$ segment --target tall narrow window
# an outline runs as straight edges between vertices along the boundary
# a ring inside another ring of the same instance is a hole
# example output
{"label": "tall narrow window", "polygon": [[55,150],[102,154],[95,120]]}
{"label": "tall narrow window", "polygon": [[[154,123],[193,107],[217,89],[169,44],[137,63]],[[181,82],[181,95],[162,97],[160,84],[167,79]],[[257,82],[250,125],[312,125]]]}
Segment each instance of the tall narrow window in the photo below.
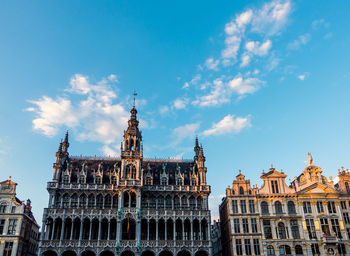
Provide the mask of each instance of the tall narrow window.
{"label": "tall narrow window", "polygon": [[315,243],[311,244],[312,254],[313,255],[315,256],[318,255],[316,256],[320,255],[320,252],[318,244],[313,244]]}
{"label": "tall narrow window", "polygon": [[299,229],[297,220],[291,220],[290,223],[291,227],[292,235],[294,239],[300,239]]}
{"label": "tall narrow window", "polygon": [[242,249],[242,243],[241,239],[236,239],[236,249],[237,255],[242,255],[243,254]]}
{"label": "tall narrow window", "polygon": [[350,224],[350,220],[348,212],[344,212],[343,215],[344,220],[345,224]]}
{"label": "tall narrow window", "polygon": [[312,219],[306,219],[306,224],[308,232],[309,238],[312,239],[317,239],[315,226],[314,224],[314,220]]}
{"label": "tall narrow window", "polygon": [[12,252],[13,244],[13,242],[5,242],[4,255],[5,256],[11,256]]}
{"label": "tall narrow window", "polygon": [[293,214],[296,213],[295,205],[293,201],[288,201],[287,205],[288,207],[288,212],[289,214]]}
{"label": "tall narrow window", "polygon": [[5,219],[1,219],[0,222],[0,235],[2,235],[4,230]]}
{"label": "tall narrow window", "polygon": [[251,248],[250,239],[246,239],[244,240],[245,250],[245,254],[248,255],[252,255]]}
{"label": "tall narrow window", "polygon": [[276,181],[271,181],[272,194],[273,193],[279,193],[279,190],[277,181],[275,180]]}
{"label": "tall narrow window", "polygon": [[276,201],[275,204],[275,210],[276,214],[280,214],[283,213],[282,204],[278,201]]}
{"label": "tall narrow window", "polygon": [[240,203],[241,209],[241,213],[246,213],[247,212],[246,207],[246,201],[245,200],[241,200]]}
{"label": "tall narrow window", "polygon": [[322,201],[317,201],[317,209],[318,213],[323,213],[324,212],[323,205]]}
{"label": "tall narrow window", "polygon": [[321,227],[322,230],[325,235],[330,235],[330,231],[329,227],[328,220],[327,218],[322,218],[320,219]]}
{"label": "tall narrow window", "polygon": [[345,185],[347,193],[349,193],[350,192],[350,188],[348,182],[345,182]]}
{"label": "tall narrow window", "polygon": [[257,233],[257,223],[256,218],[252,218],[251,221],[252,234],[253,233]]}
{"label": "tall narrow window", "polygon": [[255,239],[253,240],[254,246],[254,251],[255,255],[260,255],[260,248],[259,239]]}
{"label": "tall narrow window", "polygon": [[341,201],[341,207],[343,210],[347,209],[346,202],[347,201]]}
{"label": "tall narrow window", "polygon": [[269,208],[267,202],[263,201],[262,203],[261,201],[261,208],[262,214],[268,214],[269,212]]}
{"label": "tall narrow window", "polygon": [[274,248],[274,247],[270,245],[268,246],[267,247],[267,255],[270,256],[274,256],[275,255]]}
{"label": "tall narrow window", "polygon": [[249,209],[250,213],[255,213],[255,205],[254,200],[249,200]]}
{"label": "tall narrow window", "polygon": [[336,213],[336,209],[334,201],[330,202],[331,201],[328,201],[328,205],[327,203],[329,213]]}
{"label": "tall narrow window", "polygon": [[7,234],[10,235],[14,235],[15,233],[17,221],[16,219],[10,219],[9,221],[8,230]]}
{"label": "tall narrow window", "polygon": [[263,220],[263,224],[265,239],[272,239],[272,232],[271,227],[270,220]]}
{"label": "tall narrow window", "polygon": [[6,203],[1,203],[0,206],[0,213],[5,213],[6,211],[7,206]]}
{"label": "tall narrow window", "polygon": [[335,233],[337,237],[341,239],[342,237],[339,225],[339,223],[338,219],[331,219],[331,224],[333,232]]}
{"label": "tall narrow window", "polygon": [[310,202],[303,202],[303,207],[304,213],[308,214],[306,213],[312,213],[311,205]]}
{"label": "tall narrow window", "polygon": [[278,224],[278,230],[279,238],[282,239],[286,239],[286,231],[284,223],[280,222]]}
{"label": "tall narrow window", "polygon": [[236,233],[240,233],[240,226],[239,219],[234,219],[234,232]]}
{"label": "tall narrow window", "polygon": [[247,218],[243,218],[242,220],[243,226],[243,231],[246,235],[247,234],[249,233],[249,229],[248,220]]}
{"label": "tall narrow window", "polygon": [[233,200],[232,203],[232,209],[233,213],[238,213],[238,209],[237,200]]}

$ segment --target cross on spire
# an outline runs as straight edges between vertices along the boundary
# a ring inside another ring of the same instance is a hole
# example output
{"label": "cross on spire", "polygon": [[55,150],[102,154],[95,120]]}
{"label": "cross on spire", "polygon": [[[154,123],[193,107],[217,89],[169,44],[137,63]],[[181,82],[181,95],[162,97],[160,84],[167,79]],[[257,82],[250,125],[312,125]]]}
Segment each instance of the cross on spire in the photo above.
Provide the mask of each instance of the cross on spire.
{"label": "cross on spire", "polygon": [[135,109],[136,98],[137,94],[135,90],[134,89],[133,97],[134,95],[133,102],[133,106]]}

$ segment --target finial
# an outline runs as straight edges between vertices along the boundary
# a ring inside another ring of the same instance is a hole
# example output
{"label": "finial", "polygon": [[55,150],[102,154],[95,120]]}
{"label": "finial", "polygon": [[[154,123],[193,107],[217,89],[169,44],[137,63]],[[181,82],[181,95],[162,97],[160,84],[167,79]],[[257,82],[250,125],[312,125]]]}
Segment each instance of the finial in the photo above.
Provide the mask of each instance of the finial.
{"label": "finial", "polygon": [[12,177],[10,175],[8,180],[11,180]]}
{"label": "finial", "polygon": [[64,142],[68,143],[68,138],[69,134],[67,129],[65,136],[65,138]]}
{"label": "finial", "polygon": [[262,170],[262,174],[265,174],[264,169]]}
{"label": "finial", "polygon": [[273,168],[273,164],[271,162],[271,170]]}
{"label": "finial", "polygon": [[310,166],[314,164],[314,162],[312,156],[310,152],[308,152],[308,165]]}
{"label": "finial", "polygon": [[199,147],[198,138],[198,136],[196,134],[195,145],[197,147]]}
{"label": "finial", "polygon": [[134,89],[133,97],[134,95],[133,102],[133,106],[135,109],[136,102],[136,98],[137,94],[135,90]]}
{"label": "finial", "polygon": [[280,172],[283,174],[284,174],[283,170],[282,168]]}
{"label": "finial", "polygon": [[241,174],[241,170],[239,170],[239,174]]}
{"label": "finial", "polygon": [[341,167],[342,171],[344,171],[344,167],[342,165]]}

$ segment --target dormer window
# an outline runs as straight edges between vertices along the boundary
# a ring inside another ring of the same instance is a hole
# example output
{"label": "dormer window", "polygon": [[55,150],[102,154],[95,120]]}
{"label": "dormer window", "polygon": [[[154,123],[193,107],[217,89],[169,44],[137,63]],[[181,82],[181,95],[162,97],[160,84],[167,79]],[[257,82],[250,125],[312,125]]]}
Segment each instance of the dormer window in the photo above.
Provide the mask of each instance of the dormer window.
{"label": "dormer window", "polygon": [[101,184],[102,182],[102,178],[99,176],[97,176],[96,179],[96,184]]}
{"label": "dormer window", "polygon": [[276,181],[271,181],[271,185],[272,193],[279,193],[279,190],[277,181],[275,180]]}
{"label": "dormer window", "polygon": [[239,190],[239,194],[242,195],[244,194],[244,190],[243,187],[240,187]]}
{"label": "dormer window", "polygon": [[195,186],[196,184],[196,179],[194,178],[193,177],[191,182],[192,186]]}
{"label": "dormer window", "polygon": [[165,177],[164,176],[161,180],[161,185],[166,186],[168,185],[168,179]]}
{"label": "dormer window", "polygon": [[82,174],[79,178],[79,182],[80,184],[84,184],[85,182],[85,176],[83,175]]}
{"label": "dormer window", "polygon": [[126,166],[126,175],[125,175],[127,179],[136,179],[136,170],[135,166],[130,164],[131,165]]}
{"label": "dormer window", "polygon": [[178,186],[182,186],[183,185],[182,178],[177,178],[177,184]]}
{"label": "dormer window", "polygon": [[70,177],[68,176],[70,175],[65,175],[63,181],[63,182],[65,185],[69,184]]}
{"label": "dormer window", "polygon": [[116,185],[117,183],[117,178],[118,177],[114,176],[112,178],[112,184]]}
{"label": "dormer window", "polygon": [[152,185],[152,178],[151,177],[147,177],[146,180],[146,185]]}

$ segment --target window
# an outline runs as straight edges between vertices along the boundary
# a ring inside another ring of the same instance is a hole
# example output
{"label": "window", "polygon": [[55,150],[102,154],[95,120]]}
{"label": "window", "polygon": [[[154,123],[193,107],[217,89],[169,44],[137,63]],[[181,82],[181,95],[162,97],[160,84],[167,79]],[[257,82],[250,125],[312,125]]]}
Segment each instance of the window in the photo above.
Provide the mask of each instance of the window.
{"label": "window", "polygon": [[16,206],[12,206],[11,211],[11,213],[15,213],[16,211]]}
{"label": "window", "polygon": [[255,255],[260,255],[260,248],[259,239],[253,239],[254,247],[254,251]]}
{"label": "window", "polygon": [[338,251],[339,255],[346,255],[346,248],[344,244],[343,243],[339,243],[338,246]]}
{"label": "window", "polygon": [[5,242],[4,255],[5,256],[11,256],[12,252],[13,244],[13,242]]}
{"label": "window", "polygon": [[68,175],[64,175],[63,183],[66,185],[69,184],[70,176]]}
{"label": "window", "polygon": [[247,234],[248,232],[249,234],[249,230],[248,219],[247,218],[243,218],[242,220],[243,226],[243,232]]}
{"label": "window", "polygon": [[275,204],[275,210],[276,214],[278,213],[280,213],[278,214],[283,213],[282,204],[278,201],[276,201]]}
{"label": "window", "polygon": [[236,233],[240,233],[240,226],[239,219],[234,219],[234,232]]}
{"label": "window", "polygon": [[303,209],[305,214],[310,213],[312,213],[311,205],[310,202],[303,202]]}
{"label": "window", "polygon": [[286,245],[282,245],[280,246],[279,247],[279,255],[291,255],[291,250],[290,246]]}
{"label": "window", "polygon": [[117,178],[118,177],[114,176],[112,178],[112,184],[115,185],[117,184]]}
{"label": "window", "polygon": [[346,202],[347,201],[341,201],[341,208],[343,209],[347,209]]}
{"label": "window", "polygon": [[295,239],[300,239],[299,229],[297,220],[291,220],[290,223],[291,227],[292,237]]}
{"label": "window", "polygon": [[293,201],[288,201],[287,205],[288,207],[288,212],[289,214],[293,214],[296,213],[295,205]]}
{"label": "window", "polygon": [[279,193],[279,189],[278,186],[277,181],[271,181],[272,194],[273,193]]}
{"label": "window", "polygon": [[245,253],[246,255],[250,255],[252,254],[251,249],[250,239],[245,239],[244,241],[245,249]]}
{"label": "window", "polygon": [[236,249],[237,255],[242,255],[242,243],[241,239],[236,239]]}
{"label": "window", "polygon": [[[350,228],[347,228],[346,231],[347,231],[348,239],[350,239]],[[0,234],[1,234],[1,233],[0,232]]]}
{"label": "window", "polygon": [[0,236],[3,234],[5,221],[6,220],[2,219],[0,221]]}
{"label": "window", "polygon": [[328,223],[328,219],[326,218],[321,218],[320,220],[321,226],[321,228],[324,234],[326,235],[330,235],[329,225]]}
{"label": "window", "polygon": [[250,213],[255,213],[255,205],[254,200],[249,200],[249,209]]}
{"label": "window", "polygon": [[233,200],[232,203],[232,209],[233,213],[238,213],[238,209],[237,200]]}
{"label": "window", "polygon": [[147,177],[146,180],[146,185],[152,185],[152,178],[151,177]]}
{"label": "window", "polygon": [[239,190],[239,194],[242,195],[244,194],[244,190],[243,187],[240,187]]}
{"label": "window", "polygon": [[247,212],[246,207],[246,201],[244,200],[242,200],[240,201],[241,213],[246,213]]}
{"label": "window", "polygon": [[317,209],[318,213],[323,213],[324,212],[323,205],[322,201],[317,201]]}
{"label": "window", "polygon": [[296,255],[303,255],[303,250],[301,245],[296,245],[295,247],[295,251]]}
{"label": "window", "polygon": [[336,213],[336,210],[334,201],[332,202],[329,201],[328,204],[328,209],[329,213]]}
{"label": "window", "polygon": [[318,244],[311,244],[312,254],[312,255],[317,256],[315,255],[320,255],[319,247]]}
{"label": "window", "polygon": [[278,224],[278,234],[280,239],[286,239],[286,232],[284,223],[280,222]]}
{"label": "window", "polygon": [[7,206],[6,203],[2,203],[1,205],[0,203],[0,213],[5,213],[6,211]]}
{"label": "window", "polygon": [[306,219],[306,224],[310,240],[311,239],[317,239],[316,232],[315,228],[314,221],[313,219]]}
{"label": "window", "polygon": [[163,186],[167,186],[168,184],[168,179],[165,177],[164,176],[161,180],[161,185]]}
{"label": "window", "polygon": [[267,202],[263,201],[262,203],[261,201],[261,210],[262,214],[268,214],[269,212],[269,208]]}
{"label": "window", "polygon": [[349,214],[346,212],[344,212],[343,215],[344,220],[345,224],[350,224]]}
{"label": "window", "polygon": [[275,255],[274,251],[274,247],[270,245],[268,246],[267,247],[267,255],[270,256],[274,256]]}
{"label": "window", "polygon": [[333,232],[335,233],[338,238],[342,238],[341,232],[340,230],[339,223],[338,219],[331,219],[331,224]]}
{"label": "window", "polygon": [[265,238],[268,239],[272,239],[272,232],[271,227],[270,220],[263,220],[263,225]]}
{"label": "window", "polygon": [[350,190],[348,182],[345,182],[345,185],[347,193],[349,193],[350,191]]}
{"label": "window", "polygon": [[253,233],[257,233],[257,223],[256,218],[252,218],[251,221],[251,225],[252,231]]}
{"label": "window", "polygon": [[8,230],[7,234],[12,235],[16,234],[15,233],[17,221],[16,219],[10,219],[9,221]]}

